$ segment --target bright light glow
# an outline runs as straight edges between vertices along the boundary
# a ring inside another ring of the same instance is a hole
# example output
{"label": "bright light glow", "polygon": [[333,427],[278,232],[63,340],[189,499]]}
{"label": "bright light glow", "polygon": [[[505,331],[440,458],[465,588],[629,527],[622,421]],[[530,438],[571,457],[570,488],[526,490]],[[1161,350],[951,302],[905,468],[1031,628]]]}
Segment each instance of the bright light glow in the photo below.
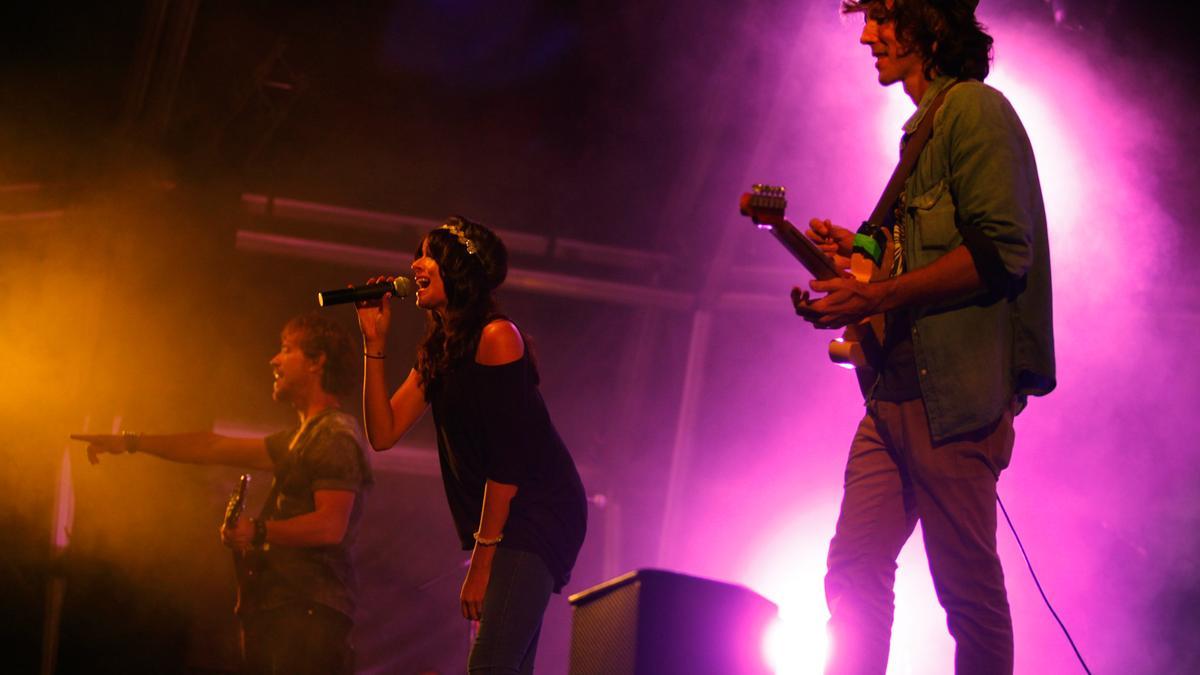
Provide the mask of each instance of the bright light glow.
{"label": "bright light glow", "polygon": [[806,675],[823,672],[828,643],[825,626],[828,618],[823,589],[826,552],[834,515],[824,508],[807,511],[796,518],[766,529],[775,536],[758,547],[759,554],[742,577],[749,586],[778,604],[781,615],[765,636],[763,648],[768,662],[778,675]]}
{"label": "bright light glow", "polygon": [[885,180],[900,157],[900,141],[903,131],[903,124],[915,113],[915,108],[911,100],[900,86],[890,86],[884,92],[885,104],[878,109],[877,125],[880,160],[886,171]]}
{"label": "bright light glow", "polygon": [[[788,521],[774,523],[766,529],[775,535],[757,547],[758,554],[741,578],[749,586],[779,605],[780,617],[763,638],[764,655],[777,675],[817,675],[823,672],[830,645],[826,627],[829,616],[824,595],[825,557],[836,514],[825,507],[805,511]],[[945,628],[945,614],[937,602],[918,528],[899,557],[896,586],[896,609],[888,671],[888,675],[934,675],[952,671],[953,643]]]}
{"label": "bright light glow", "polygon": [[1087,154],[1082,152],[1078,131],[1063,121],[1066,114],[1056,109],[1053,98],[1035,89],[1020,78],[1012,74],[1010,68],[998,66],[987,82],[1003,92],[1020,116],[1035,150],[1040,178],[1043,184],[1043,194],[1052,223],[1076,225],[1076,219],[1052,216],[1083,213],[1084,209],[1084,182],[1090,179],[1080,161]]}
{"label": "bright light glow", "polygon": [[777,675],[801,675],[821,672],[827,655],[828,642],[823,626],[814,632],[812,625],[796,624],[780,617],[769,628],[764,638],[764,652],[767,662]]}
{"label": "bright light glow", "polygon": [[[1123,357],[1129,345],[1140,342],[1142,327],[1112,311],[1113,298],[1136,297],[1148,291],[1145,271],[1155,265],[1155,251],[1172,250],[1176,226],[1152,196],[1156,188],[1145,167],[1163,142],[1145,108],[1116,89],[1112,71],[1098,76],[1095,64],[1070,49],[1054,49],[1056,35],[1015,29],[998,31],[997,44],[1004,46],[989,82],[1004,92],[1021,116],[1036,154],[1050,232],[1053,264],[1056,338],[1063,344],[1088,344],[1088,360],[1099,363]],[[1060,371],[1069,377],[1069,362],[1060,354]],[[1154,247],[1145,247],[1145,232],[1153,232]],[[1107,338],[1095,340],[1101,329]]]}

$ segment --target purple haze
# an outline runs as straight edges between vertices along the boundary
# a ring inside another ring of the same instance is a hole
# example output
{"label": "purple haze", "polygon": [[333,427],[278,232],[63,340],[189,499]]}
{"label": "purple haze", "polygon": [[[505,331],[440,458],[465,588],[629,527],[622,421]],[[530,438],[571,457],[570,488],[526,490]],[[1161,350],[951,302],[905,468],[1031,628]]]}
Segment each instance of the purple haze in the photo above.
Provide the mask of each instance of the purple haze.
{"label": "purple haze", "polygon": [[[1173,146],[1161,135],[1175,113],[1150,95],[1143,69],[1074,34],[985,13],[997,46],[991,84],[1006,93],[1023,118],[1038,158],[1051,229],[1059,389],[1019,416],[1013,464],[1001,479],[1001,493],[1051,600],[1095,672],[1166,672],[1178,658],[1161,634],[1172,629],[1171,598],[1196,586],[1197,457],[1195,453],[1197,373],[1189,338],[1200,325],[1195,312],[1162,322],[1155,312],[1178,303],[1196,304],[1196,289],[1161,291],[1182,231],[1163,206],[1157,175],[1173,162]],[[801,325],[782,302],[777,313],[731,312],[713,334],[691,477],[685,527],[667,534],[663,564],[688,572],[741,581],[781,603],[797,662],[786,672],[815,672],[826,614],[822,590],[825,551],[836,513],[843,460],[861,405],[851,375],[827,364],[823,352],[826,339]],[[870,206],[894,163],[898,128],[913,108],[899,87],[879,89],[866,48],[857,44],[859,18],[839,19],[823,4],[802,18],[779,21],[780,31],[801,21],[800,34],[774,62],[787,73],[765,124],[773,149],[754,152],[750,180],[788,184],[794,223],[816,215],[853,225]],[[918,535],[901,555],[891,673],[950,673],[953,647],[933,592]],[[1003,522],[998,533],[1014,615],[1018,672],[1074,672],[1080,667],[1037,592],[1011,534]],[[748,241],[759,261],[738,259],[743,264],[791,265],[784,253]]]}

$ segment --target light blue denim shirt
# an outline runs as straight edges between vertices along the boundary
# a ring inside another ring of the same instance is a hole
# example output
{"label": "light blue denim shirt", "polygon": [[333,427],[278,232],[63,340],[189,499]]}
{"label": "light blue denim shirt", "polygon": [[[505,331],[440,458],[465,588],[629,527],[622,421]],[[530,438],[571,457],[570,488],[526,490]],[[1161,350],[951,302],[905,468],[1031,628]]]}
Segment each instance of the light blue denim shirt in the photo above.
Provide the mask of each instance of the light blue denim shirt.
{"label": "light blue denim shirt", "polygon": [[[1027,395],[1044,395],[1055,387],[1050,263],[1045,210],[1032,148],[1017,113],[1000,92],[978,81],[962,81],[950,90],[935,117],[933,132],[904,188],[902,213],[907,234],[903,246],[908,271],[927,266],[956,247],[967,245],[988,288],[975,294],[934,305],[910,308],[913,344],[920,385],[933,439],[940,440],[975,430],[996,421],[1016,397],[1023,403]],[[941,76],[932,83],[904,130],[913,131],[938,93],[955,82]]]}

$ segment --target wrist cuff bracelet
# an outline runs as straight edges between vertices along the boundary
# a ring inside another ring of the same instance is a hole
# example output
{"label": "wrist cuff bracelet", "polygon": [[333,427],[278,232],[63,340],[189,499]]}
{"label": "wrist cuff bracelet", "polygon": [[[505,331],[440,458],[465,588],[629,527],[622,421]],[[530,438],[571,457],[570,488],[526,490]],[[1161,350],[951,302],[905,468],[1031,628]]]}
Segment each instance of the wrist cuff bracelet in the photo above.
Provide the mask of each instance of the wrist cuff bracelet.
{"label": "wrist cuff bracelet", "polygon": [[125,451],[130,454],[138,452],[140,447],[140,442],[143,434],[140,432],[131,432],[123,431],[122,434]]}
{"label": "wrist cuff bracelet", "polygon": [[262,548],[266,542],[267,534],[267,522],[263,519],[251,519],[254,527],[254,534],[251,543],[254,548]]}

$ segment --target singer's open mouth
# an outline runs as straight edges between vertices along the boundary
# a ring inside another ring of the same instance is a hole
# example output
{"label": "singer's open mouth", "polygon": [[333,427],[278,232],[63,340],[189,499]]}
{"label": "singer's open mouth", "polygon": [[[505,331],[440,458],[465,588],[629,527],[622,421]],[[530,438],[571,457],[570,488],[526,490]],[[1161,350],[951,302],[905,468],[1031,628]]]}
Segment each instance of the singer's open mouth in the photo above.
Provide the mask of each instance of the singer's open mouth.
{"label": "singer's open mouth", "polygon": [[416,277],[414,280],[418,288],[421,289],[427,288],[430,284],[430,279],[427,277]]}

